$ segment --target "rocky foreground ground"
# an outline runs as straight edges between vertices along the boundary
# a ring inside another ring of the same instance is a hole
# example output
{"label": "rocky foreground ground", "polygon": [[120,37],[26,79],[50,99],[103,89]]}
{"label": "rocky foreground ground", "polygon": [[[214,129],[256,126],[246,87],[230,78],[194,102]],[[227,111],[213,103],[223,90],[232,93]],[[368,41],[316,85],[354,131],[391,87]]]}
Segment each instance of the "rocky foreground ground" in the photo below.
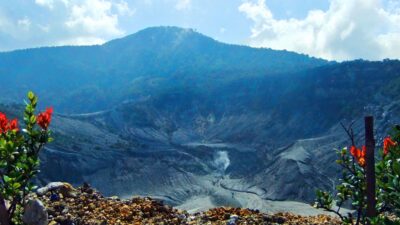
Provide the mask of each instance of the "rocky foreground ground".
{"label": "rocky foreground ground", "polygon": [[88,185],[85,185],[76,189],[70,185],[65,183],[58,183],[39,189],[37,194],[34,194],[31,198],[39,199],[47,210],[48,224],[55,225],[82,225],[131,224],[172,224],[170,225],[180,224],[275,224],[340,224],[339,219],[324,215],[306,217],[285,213],[279,213],[271,215],[262,213],[256,210],[237,208],[216,208],[200,213],[190,214],[185,211],[176,209],[161,202],[150,198],[143,198],[135,197],[129,200],[121,200],[116,197],[105,197]]}

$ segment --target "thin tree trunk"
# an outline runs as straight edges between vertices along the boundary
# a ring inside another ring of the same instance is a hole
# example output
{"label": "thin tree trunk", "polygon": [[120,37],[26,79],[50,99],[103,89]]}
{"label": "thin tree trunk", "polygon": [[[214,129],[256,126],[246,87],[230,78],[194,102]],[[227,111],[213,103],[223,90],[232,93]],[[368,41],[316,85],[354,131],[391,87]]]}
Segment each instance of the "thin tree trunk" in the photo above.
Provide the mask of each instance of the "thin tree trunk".
{"label": "thin tree trunk", "polygon": [[3,225],[10,225],[8,210],[7,209],[4,198],[3,198],[0,193],[0,224]]}
{"label": "thin tree trunk", "polygon": [[375,165],[375,144],[373,126],[374,121],[372,116],[366,116],[365,119],[365,134],[366,156],[366,180],[367,184],[366,191],[367,203],[367,207],[366,216],[371,218],[376,216],[376,188]]}

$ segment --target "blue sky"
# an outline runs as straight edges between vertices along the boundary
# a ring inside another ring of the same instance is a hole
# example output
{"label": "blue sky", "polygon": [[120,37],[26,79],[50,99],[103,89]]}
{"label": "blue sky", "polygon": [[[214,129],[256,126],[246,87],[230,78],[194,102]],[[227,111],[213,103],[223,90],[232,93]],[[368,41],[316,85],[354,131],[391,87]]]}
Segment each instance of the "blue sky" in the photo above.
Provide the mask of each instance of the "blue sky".
{"label": "blue sky", "polygon": [[221,41],[230,43],[277,49],[285,49],[328,59],[339,60],[346,60],[360,58],[371,59],[400,58],[400,0],[210,0],[14,0],[12,1],[0,1],[0,51],[7,51],[16,49],[46,46],[100,44],[112,39],[127,35],[150,26],[170,25],[191,28]]}

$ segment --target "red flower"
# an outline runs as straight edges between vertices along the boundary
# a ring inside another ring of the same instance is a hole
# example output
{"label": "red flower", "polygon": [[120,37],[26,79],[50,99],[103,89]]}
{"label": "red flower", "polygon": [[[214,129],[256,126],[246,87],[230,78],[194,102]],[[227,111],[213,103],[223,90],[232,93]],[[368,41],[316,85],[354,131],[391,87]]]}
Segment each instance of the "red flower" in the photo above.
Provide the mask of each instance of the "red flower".
{"label": "red flower", "polygon": [[9,122],[7,126],[7,130],[19,131],[17,130],[19,130],[18,125],[18,120],[16,119],[14,119],[10,121]]}
{"label": "red flower", "polygon": [[8,121],[6,115],[0,112],[0,134],[1,134],[7,131],[6,130],[6,129]]}
{"label": "red flower", "polygon": [[0,112],[0,134],[7,133],[5,132],[12,131],[17,131],[19,130],[18,126],[18,122],[17,119],[14,119],[10,121],[7,118],[5,114]]}
{"label": "red flower", "polygon": [[37,123],[42,129],[47,130],[50,124],[53,111],[53,108],[51,107],[49,108],[47,108],[45,112],[39,113],[38,117],[37,118]]}
{"label": "red flower", "polygon": [[364,146],[362,146],[362,149],[359,149],[354,146],[351,146],[350,152],[351,154],[356,160],[360,166],[364,167],[366,162],[365,159],[366,151],[366,147]]}
{"label": "red flower", "polygon": [[357,155],[357,148],[355,146],[351,146],[350,152],[353,157],[356,157]]}
{"label": "red flower", "polygon": [[365,158],[360,158],[358,161],[359,165],[362,167],[364,167],[366,163]]}
{"label": "red flower", "polygon": [[361,157],[359,158],[365,158],[366,152],[366,146],[362,146]]}
{"label": "red flower", "polygon": [[393,147],[397,145],[397,143],[393,141],[390,137],[386,137],[383,142],[383,153],[385,157],[389,152],[389,150],[392,146]]}

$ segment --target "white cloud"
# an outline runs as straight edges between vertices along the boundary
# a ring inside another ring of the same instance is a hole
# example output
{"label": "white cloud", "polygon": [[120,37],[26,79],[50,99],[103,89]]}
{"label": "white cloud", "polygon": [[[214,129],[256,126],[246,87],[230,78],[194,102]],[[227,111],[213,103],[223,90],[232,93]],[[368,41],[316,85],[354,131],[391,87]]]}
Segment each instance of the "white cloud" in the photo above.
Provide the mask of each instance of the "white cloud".
{"label": "white cloud", "polygon": [[40,30],[41,31],[46,32],[44,33],[49,33],[50,29],[50,27],[51,26],[47,25],[38,24],[37,26]]}
{"label": "white cloud", "polygon": [[0,12],[0,33],[6,33],[8,28],[10,27],[10,23],[8,19],[3,15],[2,14],[1,10]]}
{"label": "white cloud", "polygon": [[[14,20],[13,20],[8,17],[4,15],[3,16],[0,10],[0,51],[6,45],[10,44],[11,41],[25,41],[27,40],[32,36],[30,35],[31,31],[31,21],[30,19],[26,17]],[[5,40],[4,37],[8,37]]]}
{"label": "white cloud", "polygon": [[400,1],[396,0],[389,0],[388,3],[388,8],[389,12],[396,13],[396,14],[400,13]]}
{"label": "white cloud", "polygon": [[18,26],[22,28],[22,29],[29,30],[31,23],[31,21],[27,18],[23,18],[25,19],[21,19],[17,21]]}
{"label": "white cloud", "polygon": [[[108,40],[119,37],[125,34],[125,30],[122,28],[120,20],[126,17],[130,17],[134,15],[135,9],[130,7],[127,0],[37,0],[31,1],[22,0],[15,1],[16,7],[7,7],[8,3],[0,1],[0,51],[42,46],[69,45],[84,45],[101,44]],[[39,10],[38,6],[49,10]],[[29,15],[29,17],[21,17],[18,15]],[[29,3],[31,7],[25,7]]]}
{"label": "white cloud", "polygon": [[53,9],[54,7],[54,0],[35,0],[35,3],[41,6],[46,7],[50,9]]}
{"label": "white cloud", "polygon": [[97,35],[120,35],[124,32],[118,28],[118,15],[111,12],[112,7],[112,3],[110,1],[98,0],[86,0],[81,4],[76,4],[71,6],[71,10],[70,15],[68,19],[65,24],[69,29],[85,33]]}
{"label": "white cloud", "polygon": [[379,0],[331,0],[329,9],[325,11],[319,10],[310,10],[305,19],[276,19],[264,0],[259,0],[256,2],[247,0],[240,5],[239,10],[245,14],[254,23],[251,30],[252,34],[249,41],[250,45],[258,47],[268,47],[276,49],[285,49],[312,55],[328,59],[341,60],[345,60],[359,58],[371,59],[396,58],[400,58],[400,8],[394,1],[385,9]]}
{"label": "white cloud", "polygon": [[191,0],[177,0],[175,7],[178,10],[187,10],[191,8],[191,4],[192,4]]}
{"label": "white cloud", "polygon": [[129,4],[125,1],[122,0],[122,1],[115,3],[115,6],[117,10],[119,15],[124,16],[133,16],[135,12],[135,9],[131,9],[129,6]]}

